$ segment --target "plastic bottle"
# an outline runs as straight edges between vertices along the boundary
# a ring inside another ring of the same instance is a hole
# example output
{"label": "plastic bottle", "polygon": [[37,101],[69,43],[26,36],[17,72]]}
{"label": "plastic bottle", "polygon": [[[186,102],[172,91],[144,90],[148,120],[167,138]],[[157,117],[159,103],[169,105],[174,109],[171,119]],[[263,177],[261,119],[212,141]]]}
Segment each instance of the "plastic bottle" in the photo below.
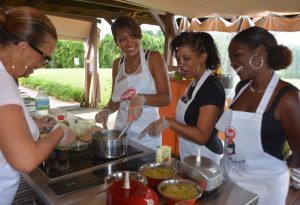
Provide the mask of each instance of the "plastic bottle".
{"label": "plastic bottle", "polygon": [[63,115],[58,115],[57,118],[57,122],[59,123],[63,123],[68,126],[70,126],[70,124],[66,119],[65,121],[65,116]]}
{"label": "plastic bottle", "polygon": [[50,108],[49,96],[47,94],[42,88],[39,88],[39,91],[35,99],[36,110],[37,110],[40,115],[47,115]]}

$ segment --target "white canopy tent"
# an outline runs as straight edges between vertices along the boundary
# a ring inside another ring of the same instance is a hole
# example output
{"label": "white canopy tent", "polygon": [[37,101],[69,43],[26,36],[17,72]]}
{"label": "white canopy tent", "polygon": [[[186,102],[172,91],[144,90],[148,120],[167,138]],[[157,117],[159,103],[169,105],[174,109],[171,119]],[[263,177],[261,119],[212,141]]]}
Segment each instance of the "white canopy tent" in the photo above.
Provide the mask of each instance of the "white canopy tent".
{"label": "white canopy tent", "polygon": [[190,18],[194,18],[206,16],[216,13],[223,16],[229,15],[227,16],[255,15],[267,11],[287,13],[300,13],[300,0],[243,0],[245,1],[237,0],[162,0],[118,0],[122,2],[132,3],[146,7],[150,9],[161,11],[183,16]]}

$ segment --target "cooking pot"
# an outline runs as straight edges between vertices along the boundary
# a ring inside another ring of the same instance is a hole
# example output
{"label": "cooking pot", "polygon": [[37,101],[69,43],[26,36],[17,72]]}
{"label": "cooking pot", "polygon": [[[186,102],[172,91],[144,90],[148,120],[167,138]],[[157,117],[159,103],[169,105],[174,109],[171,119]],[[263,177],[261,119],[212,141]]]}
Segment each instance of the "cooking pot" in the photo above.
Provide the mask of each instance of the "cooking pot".
{"label": "cooking pot", "polygon": [[182,163],[181,170],[182,174],[193,180],[198,182],[204,191],[203,195],[207,195],[217,190],[218,187],[222,184],[223,180],[223,172],[220,167],[220,166],[210,159],[206,157],[202,156],[200,161],[197,161],[197,156],[193,155],[184,158]]}
{"label": "cooking pot", "polygon": [[141,175],[137,172],[133,171],[120,171],[118,172],[114,172],[111,174],[105,177],[104,181],[106,185],[106,186],[110,186],[113,183],[120,180],[124,180],[126,172],[129,174],[129,179],[131,180],[135,180],[141,182],[146,185],[147,183],[147,178]]}
{"label": "cooking pot", "polygon": [[138,174],[139,173],[129,172],[129,187],[125,187],[124,177],[125,179],[125,172],[120,172],[118,173],[114,173],[106,178],[105,182],[109,185],[107,190],[107,194],[106,205],[158,205],[158,194],[154,191],[148,186],[147,187],[146,182],[145,178]]}
{"label": "cooking pot", "polygon": [[121,131],[116,129],[108,130],[104,129],[106,130],[97,131],[92,134],[92,145],[93,153],[95,157],[104,158],[117,158],[122,156],[125,155],[127,147],[127,142],[126,133],[125,133],[120,137],[118,137]]}

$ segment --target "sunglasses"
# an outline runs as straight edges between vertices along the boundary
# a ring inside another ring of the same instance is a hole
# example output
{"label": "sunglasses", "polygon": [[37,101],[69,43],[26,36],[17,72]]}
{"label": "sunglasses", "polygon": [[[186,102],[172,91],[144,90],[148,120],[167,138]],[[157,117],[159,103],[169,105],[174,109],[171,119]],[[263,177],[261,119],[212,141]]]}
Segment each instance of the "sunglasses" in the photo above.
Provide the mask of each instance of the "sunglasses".
{"label": "sunglasses", "polygon": [[[47,55],[35,46],[31,44],[28,42],[27,42],[30,47],[42,56],[44,61],[43,60],[42,66],[43,66],[49,63],[52,59],[52,57]],[[15,42],[15,46],[16,45],[20,42]]]}

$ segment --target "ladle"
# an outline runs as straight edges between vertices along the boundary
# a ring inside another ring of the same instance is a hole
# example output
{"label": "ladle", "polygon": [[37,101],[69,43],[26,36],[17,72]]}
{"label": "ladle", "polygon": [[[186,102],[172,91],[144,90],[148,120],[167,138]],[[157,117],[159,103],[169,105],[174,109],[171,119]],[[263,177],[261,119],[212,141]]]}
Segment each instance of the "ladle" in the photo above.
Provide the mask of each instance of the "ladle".
{"label": "ladle", "polygon": [[118,136],[117,135],[117,139],[120,138],[121,138],[121,137],[127,130],[131,124],[133,122],[128,121],[125,125],[125,126]]}

